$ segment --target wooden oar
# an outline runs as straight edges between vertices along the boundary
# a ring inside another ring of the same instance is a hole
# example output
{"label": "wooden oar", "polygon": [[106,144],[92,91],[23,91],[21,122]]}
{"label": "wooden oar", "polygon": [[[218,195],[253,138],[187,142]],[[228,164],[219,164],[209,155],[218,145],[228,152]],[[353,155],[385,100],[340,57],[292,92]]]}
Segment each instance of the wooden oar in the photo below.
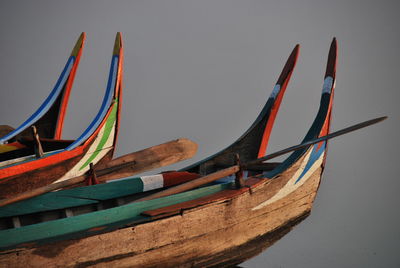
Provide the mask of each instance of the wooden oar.
{"label": "wooden oar", "polygon": [[157,168],[167,166],[193,157],[197,153],[198,145],[194,142],[186,138],[182,138],[155,146],[133,153],[116,158],[105,165],[101,167],[101,171],[96,171],[97,179],[101,182],[117,179],[130,176]]}
{"label": "wooden oar", "polygon": [[257,159],[253,161],[240,165],[236,165],[216,172],[194,180],[153,194],[147,196],[134,201],[132,202],[137,202],[144,201],[167,196],[187,191],[200,186],[214,181],[222,178],[236,173],[242,169],[246,169],[247,167],[251,167],[251,165],[258,165],[263,162],[270,159],[277,157],[290,152],[305,148],[311,145],[354,131],[377,123],[383,121],[388,117],[384,116],[357,124],[344,129],[340,130],[319,138],[311,140],[301,144],[284,149]]}
{"label": "wooden oar", "polygon": [[282,150],[273,153],[257,159],[253,161],[246,163],[245,166],[247,165],[258,164],[267,160],[269,160],[285,154],[294,151],[305,148],[311,145],[337,137],[354,131],[380,122],[388,118],[386,117],[388,116],[385,116],[381,117],[365,121],[343,129],[338,131],[333,132],[325,136],[308,141],[298,145],[292,146]]}
{"label": "wooden oar", "polygon": [[[144,172],[153,169],[166,166],[193,157],[197,151],[197,144],[189,139],[183,138],[165,143],[119,157],[102,166],[100,170],[94,170],[96,179],[100,182],[121,178]],[[16,202],[20,201],[49,192],[84,182],[88,178],[89,174],[86,174],[81,176],[44,186],[6,199],[0,200],[0,207]]]}

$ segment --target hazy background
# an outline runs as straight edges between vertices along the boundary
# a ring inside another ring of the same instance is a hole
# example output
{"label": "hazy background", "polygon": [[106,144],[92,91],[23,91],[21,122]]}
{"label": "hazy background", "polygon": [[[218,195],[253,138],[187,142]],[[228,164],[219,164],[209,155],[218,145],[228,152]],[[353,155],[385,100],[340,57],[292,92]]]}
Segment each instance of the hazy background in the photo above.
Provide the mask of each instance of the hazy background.
{"label": "hazy background", "polygon": [[339,52],[336,93],[333,111],[333,131],[377,116],[388,115],[389,121],[331,141],[325,174],[311,216],[267,251],[242,265],[244,267],[400,267],[400,232],[399,197],[400,179],[398,175],[399,123],[399,56],[400,22],[398,1],[222,1],[214,0],[150,1],[12,1],[0,0],[0,124],[8,124],[15,127],[35,111],[53,87],[80,32],[87,31],[87,41],[72,93],[65,125],[64,138],[73,139],[80,135],[96,114],[104,93],[116,31],[122,31],[125,48],[125,80],[122,119],[117,156],[181,137],[188,137],[200,145],[196,158],[174,166],[169,169],[182,167],[224,148],[240,136],[255,119],[271,91],[287,57],[297,42],[301,44],[300,58],[280,110],[271,139],[270,152],[299,143],[311,124],[318,108],[328,50],[332,37],[336,36],[339,44]]}

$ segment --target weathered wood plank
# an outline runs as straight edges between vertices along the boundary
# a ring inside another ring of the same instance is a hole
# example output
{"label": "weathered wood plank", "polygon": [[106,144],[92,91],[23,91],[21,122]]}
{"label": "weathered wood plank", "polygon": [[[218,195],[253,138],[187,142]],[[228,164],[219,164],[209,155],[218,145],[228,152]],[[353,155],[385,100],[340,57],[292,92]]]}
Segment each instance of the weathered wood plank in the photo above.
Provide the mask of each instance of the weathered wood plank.
{"label": "weathered wood plank", "polygon": [[141,221],[146,217],[140,216],[140,213],[146,210],[153,209],[164,206],[172,205],[181,202],[194,199],[218,192],[230,186],[226,184],[215,185],[176,195],[122,206],[68,218],[31,225],[25,226],[18,229],[1,230],[0,249],[16,246],[18,244],[36,241],[37,242],[44,242],[47,240],[65,239],[67,236],[71,237],[92,235],[99,230],[111,230],[124,223],[132,223],[138,220]]}
{"label": "weathered wood plank", "polygon": [[[263,201],[271,186],[271,180],[257,186],[253,193],[246,191],[229,202],[217,202],[187,210],[182,214],[147,223],[141,224],[132,228],[125,228],[112,232],[77,240],[40,246],[32,249],[24,249],[18,253],[11,251],[0,256],[0,262],[10,265],[24,264],[29,259],[32,264],[39,266],[47,265],[74,266],[106,265],[116,267],[151,267],[159,265],[166,267],[206,267],[226,263],[238,262],[260,252],[251,249],[245,256],[238,254],[238,246],[246,244],[261,236],[269,236],[269,240],[263,242],[262,246],[268,246],[281,237],[276,231],[285,233],[294,226],[291,222],[304,218],[309,212],[319,184],[321,169],[319,169],[296,191],[291,193],[271,206],[258,210],[250,209]],[[284,176],[276,179],[276,184],[282,184],[281,180],[289,181],[289,177]],[[237,256],[230,254],[225,256],[219,253],[228,251],[235,252]],[[287,176],[293,175],[296,171],[292,170]]]}

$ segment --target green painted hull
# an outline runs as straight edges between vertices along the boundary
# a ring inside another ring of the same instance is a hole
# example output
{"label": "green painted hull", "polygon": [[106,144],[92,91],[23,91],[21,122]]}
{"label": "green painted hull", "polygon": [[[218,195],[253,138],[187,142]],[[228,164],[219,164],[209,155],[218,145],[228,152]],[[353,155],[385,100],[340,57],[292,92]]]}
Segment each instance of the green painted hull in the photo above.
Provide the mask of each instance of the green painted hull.
{"label": "green painted hull", "polygon": [[196,199],[202,197],[233,187],[232,183],[214,185],[178,194],[157,199],[129,204],[109,209],[89,213],[67,218],[35,224],[25,226],[18,228],[3,230],[0,233],[0,250],[4,250],[12,248],[21,247],[28,244],[33,245],[69,239],[84,237],[107,232],[134,224],[149,221],[151,218],[141,215],[142,212]]}
{"label": "green painted hull", "polygon": [[0,218],[16,216],[41,212],[80,206],[85,205],[96,204],[101,201],[125,196],[143,192],[143,183],[140,177],[137,177],[105,184],[91,185],[93,186],[75,188],[56,192],[52,192],[35,197],[23,202],[19,202],[8,205],[4,207],[0,208]]}

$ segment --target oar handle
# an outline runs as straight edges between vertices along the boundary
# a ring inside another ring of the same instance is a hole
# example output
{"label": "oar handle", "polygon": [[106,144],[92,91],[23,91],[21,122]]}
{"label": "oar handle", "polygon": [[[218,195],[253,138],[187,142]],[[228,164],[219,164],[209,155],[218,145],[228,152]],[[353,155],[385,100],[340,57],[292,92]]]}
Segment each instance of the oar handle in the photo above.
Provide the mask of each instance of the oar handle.
{"label": "oar handle", "polygon": [[161,191],[133,201],[133,202],[137,202],[149,200],[179,193],[190,190],[203,185],[217,180],[222,178],[236,173],[240,170],[245,169],[253,165],[254,166],[262,162],[287,153],[307,147],[313,144],[333,138],[356,130],[375,124],[384,120],[387,118],[386,116],[366,121],[341,130],[337,131],[325,136],[315,139],[309,141],[299,145],[293,146],[288,148],[266,156],[253,161],[248,162],[240,165],[235,165],[230,167],[213,173],[186,183]]}
{"label": "oar handle", "polygon": [[329,134],[303,143],[298,145],[292,146],[282,150],[273,153],[257,159],[253,161],[246,163],[247,165],[256,164],[266,161],[293,151],[299,150],[307,147],[314,144],[346,134],[365,127],[378,123],[388,118],[386,117],[388,116],[385,116],[381,117],[365,121],[357,124]]}

